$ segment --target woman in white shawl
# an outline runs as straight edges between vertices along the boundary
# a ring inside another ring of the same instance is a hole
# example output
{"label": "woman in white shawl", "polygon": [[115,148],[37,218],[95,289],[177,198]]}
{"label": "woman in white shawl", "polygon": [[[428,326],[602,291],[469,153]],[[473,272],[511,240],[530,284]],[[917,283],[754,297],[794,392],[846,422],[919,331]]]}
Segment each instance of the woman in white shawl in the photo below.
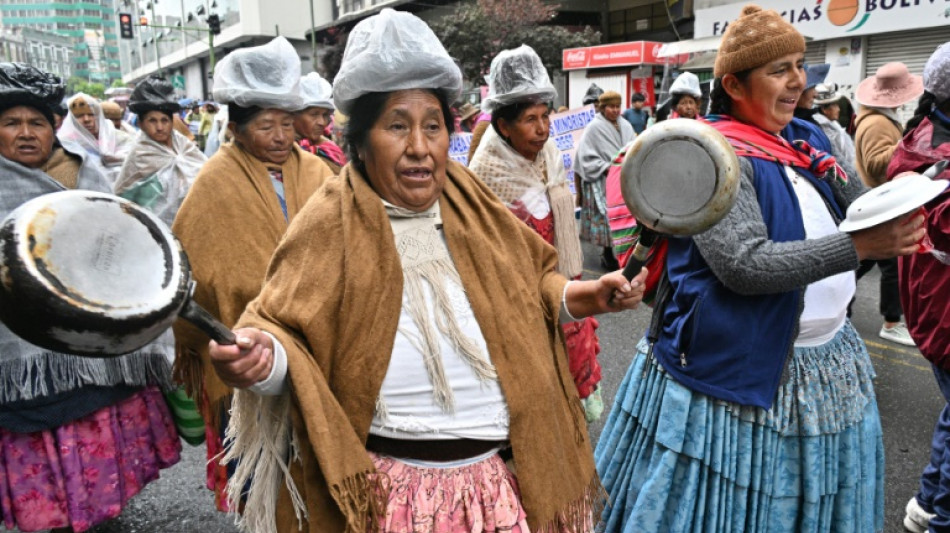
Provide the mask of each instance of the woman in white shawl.
{"label": "woman in white shawl", "polygon": [[111,121],[105,118],[100,104],[95,98],[83,93],[77,93],[66,102],[69,112],[57,134],[60,140],[76,143],[84,149],[98,165],[107,178],[114,181],[131,148],[132,140],[125,132],[117,130]]}
{"label": "woman in white shawl", "polygon": [[[558,250],[558,271],[569,279],[578,279],[583,269],[583,259],[574,214],[574,204],[560,152],[550,136],[550,103],[557,94],[540,58],[530,46],[523,45],[516,49],[503,51],[493,59],[488,77],[490,93],[482,103],[483,110],[492,114],[491,127],[487,129],[469,164],[470,169],[486,183],[514,214]],[[601,369],[597,359],[599,344],[596,333],[597,321],[592,317],[563,325],[568,351],[570,370],[581,397],[584,401],[588,422],[598,419],[603,409],[600,392],[597,387],[601,377]]]}
{"label": "woman in white shawl", "polygon": [[161,77],[149,77],[137,85],[130,98],[130,109],[139,116],[140,133],[135,141],[114,185],[114,192],[149,209],[167,223],[171,225],[178,210],[197,174],[207,159],[195,144],[173,129],[173,115],[181,109],[174,97],[174,87]]}
{"label": "woman in white shawl", "polygon": [[598,112],[583,133],[575,156],[574,171],[581,179],[581,239],[591,243],[602,248],[601,264],[609,270],[615,270],[620,267],[613,253],[607,216],[605,185],[607,173],[613,159],[621,149],[636,137],[632,127],[626,120],[619,120],[620,114],[621,96],[613,91],[607,91],[598,98]]}

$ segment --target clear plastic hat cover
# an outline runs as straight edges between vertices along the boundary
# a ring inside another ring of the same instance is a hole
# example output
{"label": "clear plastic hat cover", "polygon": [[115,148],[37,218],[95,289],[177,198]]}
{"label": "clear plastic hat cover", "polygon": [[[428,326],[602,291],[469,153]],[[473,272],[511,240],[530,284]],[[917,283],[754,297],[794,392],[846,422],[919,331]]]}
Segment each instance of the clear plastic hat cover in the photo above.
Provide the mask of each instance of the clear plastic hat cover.
{"label": "clear plastic hat cover", "polygon": [[313,107],[318,107],[328,109],[334,109],[332,98],[332,86],[328,81],[315,72],[311,72],[300,79],[300,91],[302,98],[302,109]]}
{"label": "clear plastic hat cover", "polygon": [[449,102],[456,100],[462,91],[462,73],[431,29],[419,18],[409,13],[395,11],[387,7],[376,15],[363,20],[354,27],[349,36],[339,72],[334,80],[333,99],[337,109],[347,115],[351,114],[353,105],[359,97],[369,93],[395,91],[409,89],[435,89],[445,94]]}
{"label": "clear plastic hat cover", "polygon": [[302,100],[299,89],[300,71],[300,60],[295,48],[283,37],[277,37],[265,45],[235,50],[218,63],[215,69],[213,84],[213,96],[216,101],[236,104],[243,107],[257,106],[264,108],[275,108],[290,111],[300,110]]}
{"label": "clear plastic hat cover", "polygon": [[557,93],[539,56],[530,46],[523,45],[515,49],[500,52],[492,61],[487,79],[490,93],[482,103],[483,111],[490,112],[508,105],[528,100],[549,101],[553,100]]}
{"label": "clear plastic hat cover", "polygon": [[676,78],[670,87],[669,93],[674,95],[679,94],[685,94],[693,96],[695,98],[701,97],[702,93],[699,84],[699,79],[695,74],[688,72],[683,72]]}

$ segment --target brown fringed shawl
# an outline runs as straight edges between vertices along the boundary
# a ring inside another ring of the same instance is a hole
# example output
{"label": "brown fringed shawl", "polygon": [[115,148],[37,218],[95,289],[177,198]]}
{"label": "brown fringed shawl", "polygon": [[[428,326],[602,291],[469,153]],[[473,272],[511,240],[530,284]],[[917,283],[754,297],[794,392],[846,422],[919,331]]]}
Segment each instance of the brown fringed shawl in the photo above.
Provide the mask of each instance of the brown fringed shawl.
{"label": "brown fringed shawl", "polygon": [[[230,328],[235,324],[246,306],[259,293],[272,253],[288,227],[267,168],[263,163],[236,145],[224,145],[202,168],[177,215],[172,229],[185,249],[197,284],[194,300]],[[206,422],[219,429],[222,402],[228,399],[231,390],[217,378],[210,363],[208,352],[209,337],[180,319],[174,326],[176,345],[175,377],[197,401],[202,391],[207,393],[210,412],[202,412]],[[296,148],[282,167],[288,217],[292,220],[311,196],[332,173],[319,158]]]}
{"label": "brown fringed shawl", "polygon": [[[402,303],[403,275],[390,224],[381,199],[352,165],[345,166],[338,179],[328,182],[302,211],[276,251],[261,295],[250,304],[238,325],[258,327],[275,335],[288,351],[290,395],[263,398],[247,391],[235,391],[228,445],[231,457],[240,457],[247,471],[231,479],[231,488],[253,477],[242,524],[252,531],[297,531],[298,518],[307,532],[374,531],[386,503],[386,480],[376,478],[365,445],[381,385],[389,364]],[[601,493],[583,414],[569,370],[558,321],[565,278],[554,271],[558,259],[553,248],[512,214],[469,170],[451,161],[440,206],[447,243],[487,345],[510,411],[510,436],[522,499],[532,532],[585,531],[590,522],[590,510],[599,506]]]}

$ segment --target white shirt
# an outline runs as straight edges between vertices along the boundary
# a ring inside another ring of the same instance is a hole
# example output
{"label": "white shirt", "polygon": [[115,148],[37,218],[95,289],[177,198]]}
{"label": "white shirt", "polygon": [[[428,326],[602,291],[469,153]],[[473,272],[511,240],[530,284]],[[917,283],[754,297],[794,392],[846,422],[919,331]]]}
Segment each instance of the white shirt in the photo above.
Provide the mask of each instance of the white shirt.
{"label": "white shirt", "polygon": [[[800,347],[821,345],[831,340],[847,320],[847,309],[856,289],[856,281],[854,272],[845,272],[811,283],[806,287],[804,310],[799,320],[799,333],[794,345]],[[786,167],[786,173],[792,184],[798,198],[804,224],[806,239],[814,239],[838,233],[838,228],[822,197],[809,180],[799,175],[791,167]]]}

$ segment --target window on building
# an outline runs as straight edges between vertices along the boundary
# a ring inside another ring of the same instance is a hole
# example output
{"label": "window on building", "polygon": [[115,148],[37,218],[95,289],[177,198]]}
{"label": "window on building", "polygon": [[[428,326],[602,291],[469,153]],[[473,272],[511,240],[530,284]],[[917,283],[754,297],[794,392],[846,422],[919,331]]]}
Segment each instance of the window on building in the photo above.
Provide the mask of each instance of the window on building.
{"label": "window on building", "polygon": [[669,27],[669,19],[661,1],[652,4],[614,11],[610,11],[608,20],[609,42],[618,42],[638,40],[643,36],[638,34],[650,33],[660,31]]}

